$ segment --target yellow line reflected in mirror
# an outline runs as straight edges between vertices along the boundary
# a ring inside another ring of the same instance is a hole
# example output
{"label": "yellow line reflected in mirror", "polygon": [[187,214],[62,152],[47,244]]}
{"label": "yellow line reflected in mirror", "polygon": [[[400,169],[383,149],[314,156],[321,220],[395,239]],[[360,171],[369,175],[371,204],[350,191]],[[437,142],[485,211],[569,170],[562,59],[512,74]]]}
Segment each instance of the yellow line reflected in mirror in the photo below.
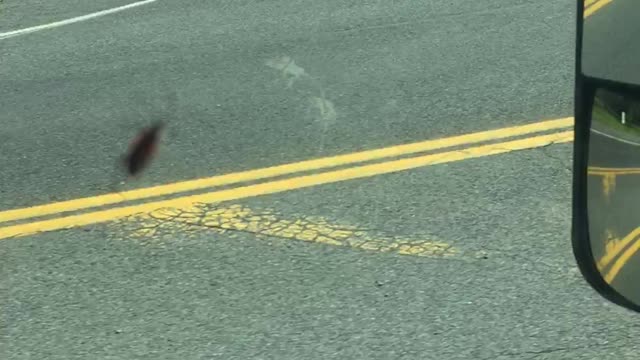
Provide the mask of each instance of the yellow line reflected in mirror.
{"label": "yellow line reflected in mirror", "polygon": [[605,251],[605,255],[601,259],[597,261],[597,267],[601,270],[608,266],[610,262],[624,250],[633,241],[640,236],[640,226],[626,236],[621,240],[613,241],[606,245]]}
{"label": "yellow line reflected in mirror", "polygon": [[585,8],[583,16],[585,19],[593,14],[608,4],[609,4],[614,0],[586,0],[585,3]]}
{"label": "yellow line reflected in mirror", "polygon": [[[596,261],[596,265],[599,271],[603,273],[605,280],[609,283],[614,280],[616,276],[632,255],[640,249],[640,226],[620,240],[616,239],[608,241],[605,247],[605,253],[600,259]],[[588,174],[594,176],[602,176],[633,175],[640,174],[640,168],[616,168],[594,167],[588,167]],[[605,273],[604,269],[613,262],[613,266]]]}
{"label": "yellow line reflected in mirror", "polygon": [[588,175],[600,176],[615,175],[627,175],[640,174],[640,168],[616,168],[594,167],[588,167]]}
{"label": "yellow line reflected in mirror", "polygon": [[640,232],[640,227],[632,232],[629,236],[622,241],[619,247],[617,247],[616,252],[618,252],[624,249],[625,242],[631,242],[632,240],[636,240],[633,244],[628,247],[617,260],[615,260],[609,271],[604,275],[604,279],[607,283],[611,284],[611,283],[619,273],[622,268],[627,264],[629,260],[634,254],[640,250],[640,241],[637,241],[637,236]]}

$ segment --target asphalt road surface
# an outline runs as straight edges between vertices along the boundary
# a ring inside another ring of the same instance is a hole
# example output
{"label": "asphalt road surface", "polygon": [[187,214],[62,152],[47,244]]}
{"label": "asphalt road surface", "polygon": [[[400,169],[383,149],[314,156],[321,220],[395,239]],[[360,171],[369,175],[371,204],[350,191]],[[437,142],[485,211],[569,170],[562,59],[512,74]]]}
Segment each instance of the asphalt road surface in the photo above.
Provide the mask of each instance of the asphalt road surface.
{"label": "asphalt road surface", "polygon": [[[460,158],[428,167],[256,196],[247,195],[253,188],[227,189],[237,199],[211,203],[182,200],[180,206],[104,221],[86,208],[84,218],[52,212],[43,224],[57,229],[28,236],[32,219],[24,218],[1,226],[0,357],[4,359],[631,359],[637,358],[638,316],[608,303],[587,286],[577,270],[570,247],[571,143],[550,141],[524,150],[468,159],[475,145],[459,144]],[[110,193],[119,176],[115,164],[135,131],[156,118],[168,118],[169,128],[152,167],[139,180],[127,183],[122,189],[141,188],[313,159],[572,116],[575,2],[571,1],[429,1],[369,1],[350,6],[341,1],[158,1],[85,21],[3,39],[0,32],[0,144],[0,209],[9,210]],[[123,1],[77,2],[0,4],[3,33],[123,5]],[[3,236],[18,228],[23,229],[21,236]],[[284,187],[303,181],[285,180]]]}

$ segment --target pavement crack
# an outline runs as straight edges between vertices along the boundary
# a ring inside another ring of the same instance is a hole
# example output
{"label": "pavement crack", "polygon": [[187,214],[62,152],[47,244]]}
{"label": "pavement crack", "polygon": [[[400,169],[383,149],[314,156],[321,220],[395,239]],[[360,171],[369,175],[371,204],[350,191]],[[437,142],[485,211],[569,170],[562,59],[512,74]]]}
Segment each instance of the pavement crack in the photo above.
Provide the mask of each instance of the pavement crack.
{"label": "pavement crack", "polygon": [[566,160],[559,157],[555,155],[552,155],[548,150],[550,146],[559,143],[554,141],[546,145],[539,147],[541,151],[545,156],[558,162],[562,165],[565,170],[571,174],[572,174],[573,170],[571,166],[567,166],[566,164]]}

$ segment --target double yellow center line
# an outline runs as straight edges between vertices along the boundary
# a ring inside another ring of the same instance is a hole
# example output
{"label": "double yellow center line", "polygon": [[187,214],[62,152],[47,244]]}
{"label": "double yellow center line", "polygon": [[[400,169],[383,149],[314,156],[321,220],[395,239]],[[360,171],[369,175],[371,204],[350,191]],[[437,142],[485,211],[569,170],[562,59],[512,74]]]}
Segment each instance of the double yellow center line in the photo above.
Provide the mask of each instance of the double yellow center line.
{"label": "double yellow center line", "polygon": [[[0,227],[0,239],[4,239],[110,221],[141,213],[146,213],[162,208],[185,208],[200,203],[215,203],[277,193],[291,190],[397,172],[432,165],[544,146],[553,143],[569,142],[573,140],[573,131],[566,129],[573,125],[573,118],[564,118],[525,125],[499,129],[354,153],[316,159],[259,169],[111,194],[90,197],[0,212],[0,223],[57,215],[56,218]],[[349,167],[307,175],[291,177],[250,185],[163,200],[112,208],[74,215],[63,216],[66,213],[193,191],[266,179],[310,171],[324,170],[344,166]],[[398,159],[388,159],[449,148],[551,131],[560,129],[569,130],[515,140]],[[360,163],[378,161],[372,164]]]}
{"label": "double yellow center line", "polygon": [[616,241],[607,246],[604,256],[598,260],[597,265],[598,269],[604,274],[604,278],[607,283],[611,283],[619,273],[624,266],[628,263],[632,256],[640,250],[640,226],[630,233],[621,240]]}

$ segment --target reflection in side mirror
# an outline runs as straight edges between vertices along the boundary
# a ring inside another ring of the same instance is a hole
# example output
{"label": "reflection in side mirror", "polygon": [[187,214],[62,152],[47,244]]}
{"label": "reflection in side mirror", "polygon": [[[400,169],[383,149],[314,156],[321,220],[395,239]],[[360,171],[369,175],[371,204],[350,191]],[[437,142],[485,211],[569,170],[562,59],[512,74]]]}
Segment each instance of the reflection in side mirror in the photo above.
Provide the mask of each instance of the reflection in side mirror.
{"label": "reflection in side mirror", "polygon": [[574,255],[585,280],[605,298],[628,309],[640,312],[640,283],[636,281],[640,272],[640,175],[640,44],[636,41],[640,35],[640,24],[637,20],[640,10],[640,0],[578,0],[575,86],[575,106],[572,241]]}
{"label": "reflection in side mirror", "polygon": [[640,276],[640,207],[640,179],[640,100],[625,93],[600,88],[595,91],[592,107],[587,176],[587,195],[590,251],[593,263],[604,280],[615,292],[635,304],[640,305],[640,284],[637,280]]}
{"label": "reflection in side mirror", "polygon": [[640,26],[637,19],[640,14],[640,1],[634,0],[584,0],[584,6],[581,62],[581,67],[584,75],[597,78],[635,84],[640,83],[640,59],[637,42],[640,37]]}

